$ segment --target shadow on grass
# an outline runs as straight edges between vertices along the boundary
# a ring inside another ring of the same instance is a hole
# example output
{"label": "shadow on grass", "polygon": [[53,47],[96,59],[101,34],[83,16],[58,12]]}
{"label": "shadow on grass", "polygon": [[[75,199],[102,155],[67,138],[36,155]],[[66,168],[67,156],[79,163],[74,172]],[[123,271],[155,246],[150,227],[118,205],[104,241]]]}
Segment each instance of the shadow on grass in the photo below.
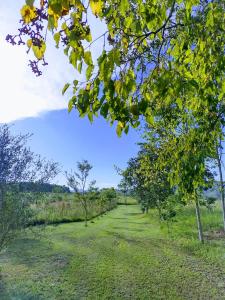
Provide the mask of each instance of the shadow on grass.
{"label": "shadow on grass", "polygon": [[52,245],[50,241],[51,240],[45,240],[37,238],[22,238],[24,239],[19,239],[14,241],[8,248],[6,253],[4,253],[0,256],[0,260],[2,257],[3,259],[7,256],[8,259],[14,264],[23,264],[29,266],[29,267],[34,266],[39,263],[40,259],[45,258],[51,255]]}
{"label": "shadow on grass", "polygon": [[111,217],[111,219],[122,220],[126,220],[128,218],[116,217]]}
{"label": "shadow on grass", "polygon": [[1,272],[1,268],[0,270],[0,299],[4,299],[7,300],[5,299],[10,299],[10,296],[7,291],[3,277],[2,273]]}
{"label": "shadow on grass", "polygon": [[124,230],[138,232],[142,232],[143,230],[142,229],[138,229],[128,228],[125,226],[124,227],[120,226],[116,226],[112,227],[112,229],[119,230]]}
{"label": "shadow on grass", "polygon": [[124,213],[124,215],[130,216],[134,216],[141,215],[141,212],[131,212],[129,213]]}
{"label": "shadow on grass", "polygon": [[129,238],[116,232],[112,231],[107,231],[107,234],[112,236],[119,240],[122,240],[128,243],[137,244],[139,244],[139,241],[135,239]]}
{"label": "shadow on grass", "polygon": [[137,222],[133,221],[129,221],[125,223],[130,224],[135,224],[141,226],[146,225],[150,226],[151,224],[148,222]]}
{"label": "shadow on grass", "polygon": [[44,299],[36,295],[34,295],[31,293],[28,294],[22,291],[17,289],[13,290],[10,290],[10,288],[7,288],[3,276],[5,275],[3,275],[0,270],[0,299],[3,300],[24,300],[40,300]]}

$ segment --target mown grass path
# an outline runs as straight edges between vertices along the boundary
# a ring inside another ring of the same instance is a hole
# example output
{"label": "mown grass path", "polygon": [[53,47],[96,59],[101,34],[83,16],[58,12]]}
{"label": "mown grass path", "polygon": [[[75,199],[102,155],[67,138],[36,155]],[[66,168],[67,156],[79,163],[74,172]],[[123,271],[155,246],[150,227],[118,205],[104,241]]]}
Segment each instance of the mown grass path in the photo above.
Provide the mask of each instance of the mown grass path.
{"label": "mown grass path", "polygon": [[72,299],[88,299],[92,300],[103,299],[185,299],[225,299],[225,270],[186,252],[174,241],[172,241],[163,235],[158,224],[147,216],[143,216],[139,211],[138,206],[120,206],[106,215],[97,219],[86,228],[83,223],[74,223],[55,226],[48,226],[41,239],[34,239],[30,233],[25,238],[17,240],[7,251],[0,256],[0,264],[2,268],[0,295],[0,300],[11,299],[21,300],[30,299],[42,299],[46,300],[55,299],[67,300]]}

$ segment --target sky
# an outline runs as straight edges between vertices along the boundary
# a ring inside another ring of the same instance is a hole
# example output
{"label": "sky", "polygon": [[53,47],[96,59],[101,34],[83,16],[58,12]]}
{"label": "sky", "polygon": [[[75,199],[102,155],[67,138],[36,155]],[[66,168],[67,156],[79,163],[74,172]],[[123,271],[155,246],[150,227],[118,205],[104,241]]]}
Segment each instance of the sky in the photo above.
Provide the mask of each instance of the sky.
{"label": "sky", "polygon": [[[140,140],[140,133],[134,130],[130,130],[129,134],[118,138],[115,131],[115,126],[111,127],[106,121],[101,118],[96,119],[92,125],[86,118],[82,120],[74,110],[69,114],[67,110],[68,96],[61,96],[61,90],[65,83],[77,79],[82,79],[83,75],[77,74],[69,64],[62,50],[55,49],[49,33],[49,43],[46,55],[48,66],[43,69],[43,76],[36,78],[28,66],[29,57],[26,53],[26,47],[7,44],[4,37],[9,33],[16,34],[20,17],[19,11],[26,0],[17,0],[15,1],[0,1],[0,116],[0,123],[13,124],[12,129],[13,133],[34,133],[28,144],[33,151],[49,159],[59,162],[63,171],[76,168],[76,162],[86,158],[94,166],[89,179],[95,179],[99,187],[116,186],[119,182],[120,178],[116,173],[114,165],[124,168],[128,159],[136,154],[138,150],[136,143]],[[88,21],[92,24],[93,32],[93,39],[103,33],[105,29],[94,16]],[[92,48],[92,53],[95,60],[102,49],[102,43],[100,39]],[[59,184],[66,184],[63,172],[54,181]]]}

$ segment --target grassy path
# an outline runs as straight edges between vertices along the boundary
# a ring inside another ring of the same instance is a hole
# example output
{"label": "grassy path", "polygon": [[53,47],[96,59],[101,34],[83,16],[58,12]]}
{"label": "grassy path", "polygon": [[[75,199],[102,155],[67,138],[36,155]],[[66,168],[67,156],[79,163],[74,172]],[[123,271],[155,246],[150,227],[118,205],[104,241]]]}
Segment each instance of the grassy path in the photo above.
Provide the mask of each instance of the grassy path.
{"label": "grassy path", "polygon": [[50,226],[46,229],[43,237],[39,239],[33,239],[30,234],[24,238],[16,241],[0,258],[0,264],[2,268],[0,295],[1,300],[9,299],[24,300],[42,299],[46,300],[55,299],[67,300],[72,299],[88,299],[92,300],[105,299],[174,299],[225,299],[225,270],[186,252],[174,241],[170,241],[161,231],[158,224],[147,217],[140,214],[137,206],[119,206],[116,210],[112,211],[105,216],[99,218],[86,229],[82,223],[65,224],[57,226]]}

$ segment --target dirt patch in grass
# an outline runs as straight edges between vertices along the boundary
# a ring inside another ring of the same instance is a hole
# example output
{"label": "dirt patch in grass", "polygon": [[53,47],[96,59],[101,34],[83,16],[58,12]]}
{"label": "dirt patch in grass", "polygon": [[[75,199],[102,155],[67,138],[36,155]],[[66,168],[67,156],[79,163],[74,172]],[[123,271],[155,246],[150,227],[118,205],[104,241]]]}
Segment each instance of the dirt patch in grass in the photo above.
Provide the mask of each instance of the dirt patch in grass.
{"label": "dirt patch in grass", "polygon": [[205,238],[208,240],[213,240],[224,239],[225,242],[225,231],[221,229],[219,230],[215,230],[209,231],[204,233]]}

